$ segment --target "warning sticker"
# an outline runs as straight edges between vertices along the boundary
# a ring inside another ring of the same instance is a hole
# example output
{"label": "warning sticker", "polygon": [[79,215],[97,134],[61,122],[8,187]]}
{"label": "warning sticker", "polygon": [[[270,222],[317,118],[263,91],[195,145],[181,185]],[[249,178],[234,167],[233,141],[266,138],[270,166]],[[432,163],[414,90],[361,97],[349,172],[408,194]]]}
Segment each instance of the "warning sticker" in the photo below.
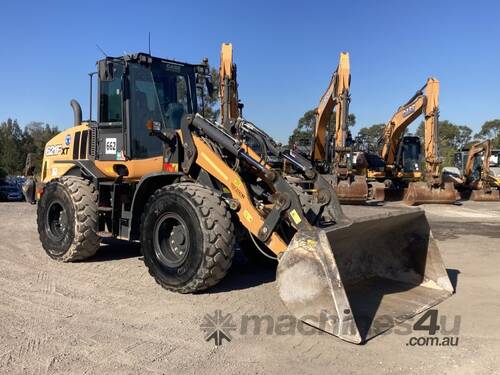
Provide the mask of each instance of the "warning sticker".
{"label": "warning sticker", "polygon": [[302,221],[299,215],[295,209],[294,209],[290,211],[290,215],[296,225],[297,225]]}

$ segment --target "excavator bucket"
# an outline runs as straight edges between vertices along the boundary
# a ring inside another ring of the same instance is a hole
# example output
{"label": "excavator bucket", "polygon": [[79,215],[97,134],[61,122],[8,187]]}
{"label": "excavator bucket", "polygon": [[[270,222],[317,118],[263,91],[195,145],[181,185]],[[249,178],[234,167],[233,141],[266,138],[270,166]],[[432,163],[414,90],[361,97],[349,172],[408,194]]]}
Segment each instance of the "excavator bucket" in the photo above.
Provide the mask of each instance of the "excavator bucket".
{"label": "excavator bucket", "polygon": [[335,188],[335,191],[340,202],[344,204],[363,204],[367,201],[368,197],[368,187],[365,176],[354,176],[354,178],[352,181],[344,180],[339,181]]}
{"label": "excavator bucket", "polygon": [[385,192],[386,188],[384,183],[376,182],[370,182],[368,184],[371,191],[371,197],[374,201],[381,202],[385,201]]}
{"label": "excavator bucket", "polygon": [[411,182],[406,190],[403,198],[403,202],[408,205],[431,204],[452,204],[457,201],[460,197],[452,182],[446,182],[443,187],[434,188],[429,186],[426,182],[421,181],[417,182]]}
{"label": "excavator bucket", "polygon": [[286,251],[280,259],[277,274],[279,294],[286,307],[298,318],[308,324],[353,343],[361,343],[381,333],[450,297],[453,290],[436,243],[433,238],[424,211],[411,209],[403,213],[387,212],[366,218],[360,218],[347,225],[329,228],[297,232]]}
{"label": "excavator bucket", "polygon": [[470,199],[474,201],[500,201],[500,197],[499,190],[497,189],[477,189],[479,190],[474,190],[471,192]]}

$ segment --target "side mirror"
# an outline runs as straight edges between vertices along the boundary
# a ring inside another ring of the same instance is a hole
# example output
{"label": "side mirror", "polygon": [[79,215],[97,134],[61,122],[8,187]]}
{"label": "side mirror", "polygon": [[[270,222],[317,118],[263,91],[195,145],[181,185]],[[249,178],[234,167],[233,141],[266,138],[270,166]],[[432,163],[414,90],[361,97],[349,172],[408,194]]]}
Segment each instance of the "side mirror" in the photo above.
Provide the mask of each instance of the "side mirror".
{"label": "side mirror", "polygon": [[114,79],[114,63],[108,60],[100,60],[99,63],[98,72],[99,70],[99,77],[100,81],[110,81]]}

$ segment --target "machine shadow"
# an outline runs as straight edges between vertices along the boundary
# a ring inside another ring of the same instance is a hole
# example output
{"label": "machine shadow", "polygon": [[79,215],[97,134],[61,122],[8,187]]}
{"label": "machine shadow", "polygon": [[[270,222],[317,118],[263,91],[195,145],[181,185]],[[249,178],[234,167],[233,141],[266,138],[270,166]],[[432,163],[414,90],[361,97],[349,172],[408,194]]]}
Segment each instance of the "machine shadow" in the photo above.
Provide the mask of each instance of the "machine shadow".
{"label": "machine shadow", "polygon": [[84,262],[102,262],[132,258],[141,256],[140,247],[139,243],[120,240],[112,238],[108,238],[103,240],[100,247],[98,251],[94,256],[81,261]]}
{"label": "machine shadow", "polygon": [[271,264],[261,265],[250,263],[239,250],[236,250],[233,263],[227,275],[215,286],[209,289],[208,293],[218,293],[230,291],[247,289],[275,281],[277,264]]}
{"label": "machine shadow", "polygon": [[[215,286],[206,291],[208,293],[217,293],[250,288],[263,284],[275,281],[277,264],[263,265],[252,264],[244,256],[239,249],[236,249],[232,265],[227,275]],[[142,259],[142,255],[140,249],[140,243],[124,241],[111,238],[104,239],[99,250],[94,256],[80,262],[106,262],[134,258]]]}
{"label": "machine shadow", "polygon": [[458,276],[461,272],[459,270],[455,269],[446,269],[447,273],[454,290],[454,294],[455,293],[457,292],[458,280]]}

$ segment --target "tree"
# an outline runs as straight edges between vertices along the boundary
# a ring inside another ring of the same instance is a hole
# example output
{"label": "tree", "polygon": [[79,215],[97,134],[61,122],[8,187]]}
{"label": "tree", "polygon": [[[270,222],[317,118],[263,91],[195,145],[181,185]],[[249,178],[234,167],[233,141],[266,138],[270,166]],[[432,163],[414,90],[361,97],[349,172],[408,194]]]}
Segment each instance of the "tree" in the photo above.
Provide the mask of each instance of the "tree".
{"label": "tree", "polygon": [[500,122],[499,118],[494,120],[487,121],[482,125],[481,130],[477,133],[477,138],[484,140],[485,139],[492,139],[492,143],[494,148],[500,148]]}
{"label": "tree", "polygon": [[0,164],[8,174],[17,174],[21,173],[24,160],[22,160],[23,156],[22,147],[22,131],[17,121],[9,118],[8,120],[0,124]]}
{"label": "tree", "polygon": [[44,149],[47,142],[59,132],[58,128],[39,122],[31,122],[22,131],[16,120],[9,119],[0,124],[0,165],[5,173],[13,175],[20,174],[23,172],[27,154],[32,152],[35,165],[36,171],[40,173]]}
{"label": "tree", "polygon": [[[456,151],[461,149],[467,145],[472,139],[472,129],[465,125],[456,125],[446,120],[439,121],[439,149],[440,155],[443,159],[443,166],[453,165],[453,156]],[[423,141],[424,137],[424,122],[421,122],[415,134],[420,137]]]}
{"label": "tree", "polygon": [[303,116],[299,119],[298,123],[292,134],[289,138],[289,146],[296,145],[302,147],[310,147],[311,140],[315,125],[316,109],[305,111]]}
{"label": "tree", "polygon": [[[201,96],[199,91],[198,96],[199,100],[198,101],[200,107],[199,109],[203,116],[212,121],[217,121],[219,117],[220,113],[219,94],[219,73],[217,69],[211,68],[210,74],[211,78],[211,83],[213,86],[213,91],[211,95],[207,92],[206,88],[203,88],[203,96]],[[202,103],[204,104],[204,108],[201,108]]]}
{"label": "tree", "polygon": [[[309,149],[309,151],[311,147],[311,143],[316,122],[316,116],[317,108],[306,111],[304,114],[299,120],[296,127],[289,138],[289,146],[297,145],[297,146]],[[354,126],[356,120],[355,115],[351,113],[348,115],[347,126],[348,128]],[[335,112],[332,112],[328,125],[328,129],[335,129],[335,125],[336,121],[335,116]]]}
{"label": "tree", "polygon": [[52,138],[59,133],[59,129],[56,127],[52,127],[48,124],[40,122],[30,122],[25,128],[23,135],[23,165],[24,167],[24,162],[28,153],[33,153],[33,160],[36,172],[40,172],[42,163],[45,144]]}
{"label": "tree", "polygon": [[378,148],[378,140],[382,137],[384,132],[385,124],[373,124],[372,126],[366,127],[361,128],[358,132],[358,136],[360,141],[367,147],[367,151],[375,152]]}

